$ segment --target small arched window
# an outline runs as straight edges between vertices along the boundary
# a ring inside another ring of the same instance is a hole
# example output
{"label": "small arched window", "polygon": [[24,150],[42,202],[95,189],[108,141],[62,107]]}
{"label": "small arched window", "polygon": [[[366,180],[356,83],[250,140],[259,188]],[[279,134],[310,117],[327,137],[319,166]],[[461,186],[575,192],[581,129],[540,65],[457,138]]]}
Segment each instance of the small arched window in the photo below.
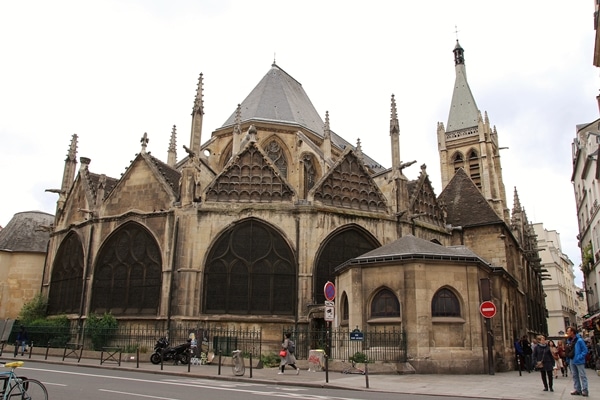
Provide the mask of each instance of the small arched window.
{"label": "small arched window", "polygon": [[455,174],[457,170],[464,167],[464,162],[463,155],[460,153],[456,153],[453,159],[454,169]]}
{"label": "small arched window", "polygon": [[342,297],[342,321],[347,323],[349,319],[349,304],[347,296],[345,292]]}
{"label": "small arched window", "polygon": [[469,175],[477,187],[481,189],[481,182],[480,165],[478,156],[475,150],[471,150],[469,154]]}
{"label": "small arched window", "polygon": [[276,140],[271,140],[268,144],[265,150],[268,156],[271,160],[277,167],[285,178],[287,178],[287,171],[288,167],[287,165],[287,161],[285,157],[283,149],[280,145]]}
{"label": "small arched window", "polygon": [[398,300],[394,293],[387,289],[383,289],[376,294],[373,299],[371,306],[371,318],[379,318],[400,317],[400,305]]}
{"label": "small arched window", "polygon": [[434,296],[432,302],[432,317],[460,317],[460,305],[457,296],[450,290],[446,288],[441,288]]}

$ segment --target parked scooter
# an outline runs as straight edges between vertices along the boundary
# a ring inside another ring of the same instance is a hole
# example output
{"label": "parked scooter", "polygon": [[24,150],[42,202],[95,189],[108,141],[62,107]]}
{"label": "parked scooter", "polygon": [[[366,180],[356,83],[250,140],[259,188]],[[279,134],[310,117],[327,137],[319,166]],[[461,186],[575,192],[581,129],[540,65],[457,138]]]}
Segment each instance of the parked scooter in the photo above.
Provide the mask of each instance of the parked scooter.
{"label": "parked scooter", "polygon": [[151,355],[150,360],[153,364],[160,364],[162,355],[162,362],[169,361],[174,361],[175,364],[181,363],[182,364],[189,364],[189,354],[188,350],[191,344],[190,338],[186,343],[174,347],[170,347],[167,337],[162,337],[155,342],[154,353]]}

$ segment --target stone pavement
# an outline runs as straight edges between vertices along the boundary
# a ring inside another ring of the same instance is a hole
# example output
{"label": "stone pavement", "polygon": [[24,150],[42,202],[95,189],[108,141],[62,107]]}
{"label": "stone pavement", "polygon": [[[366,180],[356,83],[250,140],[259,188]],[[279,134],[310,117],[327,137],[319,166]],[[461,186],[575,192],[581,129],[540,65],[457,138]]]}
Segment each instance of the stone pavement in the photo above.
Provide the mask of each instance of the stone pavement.
{"label": "stone pavement", "polygon": [[[5,352],[0,359],[0,363],[15,360],[24,360],[26,369],[28,361],[75,365],[98,368],[150,372],[162,375],[173,375],[209,379],[214,379],[291,386],[334,388],[362,391],[366,390],[404,394],[423,394],[472,398],[503,399],[581,399],[581,396],[570,396],[573,386],[571,377],[559,377],[554,384],[554,392],[544,392],[539,372],[523,372],[521,377],[517,371],[490,374],[472,375],[368,374],[368,389],[366,376],[355,374],[344,374],[337,372],[312,372],[303,367],[298,376],[289,366],[284,375],[277,375],[278,368],[246,368],[245,375],[241,377],[234,376],[230,365],[222,365],[219,371],[216,358],[211,365],[190,365],[188,370],[188,365],[175,365],[165,363],[163,367],[146,362],[137,362],[125,359],[120,365],[112,361],[100,364],[100,358],[83,358],[79,361],[71,356],[62,361],[62,356],[49,356],[46,360],[44,354],[13,358],[12,354]],[[587,368],[590,398],[600,398],[600,376],[593,370]]]}

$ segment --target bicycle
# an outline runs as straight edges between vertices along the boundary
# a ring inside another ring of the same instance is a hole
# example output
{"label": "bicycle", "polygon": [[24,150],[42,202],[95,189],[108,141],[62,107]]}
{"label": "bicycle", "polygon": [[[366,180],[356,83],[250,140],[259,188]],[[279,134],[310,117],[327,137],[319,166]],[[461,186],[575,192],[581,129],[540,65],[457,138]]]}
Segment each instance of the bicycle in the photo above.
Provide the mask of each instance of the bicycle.
{"label": "bicycle", "polygon": [[233,363],[232,368],[233,374],[237,376],[243,376],[245,372],[245,367],[243,358],[241,350],[234,350],[232,353],[232,359]]}
{"label": "bicycle", "polygon": [[48,395],[47,390],[43,384],[37,380],[24,377],[20,377],[15,374],[15,369],[25,364],[22,360],[14,362],[5,363],[3,367],[10,368],[10,371],[6,372],[0,372],[0,399],[5,400],[17,398],[23,400],[48,400]]}
{"label": "bicycle", "polygon": [[341,373],[346,374],[359,374],[364,375],[366,371],[357,367],[356,368],[356,364],[354,360],[351,360],[351,364],[350,364],[344,360],[342,360],[342,369]]}

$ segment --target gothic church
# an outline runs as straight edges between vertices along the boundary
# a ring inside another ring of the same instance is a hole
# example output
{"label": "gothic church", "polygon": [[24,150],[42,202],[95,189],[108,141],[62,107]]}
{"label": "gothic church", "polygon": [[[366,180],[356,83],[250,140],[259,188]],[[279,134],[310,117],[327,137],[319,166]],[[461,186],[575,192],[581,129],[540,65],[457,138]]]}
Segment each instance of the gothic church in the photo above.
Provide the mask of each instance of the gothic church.
{"label": "gothic church", "polygon": [[[437,196],[423,164],[414,180],[407,177],[410,165],[400,161],[400,131],[395,99],[391,98],[390,138],[391,168],[385,168],[332,130],[327,112],[322,120],[300,83],[275,63],[232,115],[203,142],[203,75],[199,79],[193,108],[191,136],[183,159],[177,161],[175,126],[165,162],[148,153],[148,138],[144,134],[140,151],[119,180],[90,170],[91,159],[80,156],[77,170],[77,135],[73,135],[65,164],[43,282],[51,314],[83,319],[91,313],[110,312],[126,325],[162,322],[261,327],[265,340],[278,343],[283,326],[323,327],[324,323],[324,284],[329,280],[337,285],[334,327],[393,327],[407,332],[408,361],[418,373],[481,373],[486,370],[486,344],[491,335],[496,371],[513,367],[513,337],[545,331],[545,311],[535,237],[515,191],[512,213],[507,204],[500,163],[498,132],[478,109],[467,82],[463,50],[457,42],[454,52],[456,81],[447,125],[438,123],[437,134],[442,173],[442,192]],[[496,317],[486,321],[478,312],[481,300],[492,300],[498,309]]]}

